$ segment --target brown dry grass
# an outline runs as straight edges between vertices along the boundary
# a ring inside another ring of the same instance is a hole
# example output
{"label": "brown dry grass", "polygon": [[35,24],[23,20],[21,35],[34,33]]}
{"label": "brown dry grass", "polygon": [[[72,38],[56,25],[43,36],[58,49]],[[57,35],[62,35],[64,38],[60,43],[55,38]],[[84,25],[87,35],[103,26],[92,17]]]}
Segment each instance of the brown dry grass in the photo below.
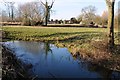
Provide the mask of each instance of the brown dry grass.
{"label": "brown dry grass", "polygon": [[120,51],[120,46],[116,46],[116,44],[113,52],[111,52],[108,48],[106,40],[102,41],[91,41],[89,44],[89,48],[82,48],[78,50],[80,51],[76,50],[72,50],[75,51],[77,51],[75,56],[79,56],[78,55],[83,59],[87,61],[94,63],[92,64],[97,64],[97,65],[105,67],[112,70],[120,71],[120,53],[119,55]]}

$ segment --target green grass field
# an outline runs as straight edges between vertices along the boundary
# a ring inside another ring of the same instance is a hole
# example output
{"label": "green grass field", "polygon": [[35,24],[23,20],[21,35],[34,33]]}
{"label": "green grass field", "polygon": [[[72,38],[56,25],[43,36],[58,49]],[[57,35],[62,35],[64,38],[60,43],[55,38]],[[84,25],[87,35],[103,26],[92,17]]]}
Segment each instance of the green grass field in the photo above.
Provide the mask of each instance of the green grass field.
{"label": "green grass field", "polygon": [[[84,40],[82,41],[92,40],[94,39],[95,40],[107,38],[106,37],[107,28],[76,28],[70,27],[72,28],[66,27],[65,28],[61,27],[63,28],[59,27],[61,28],[57,27],[58,28],[52,27],[37,27],[21,26],[12,27],[8,26],[4,26],[6,27],[3,27],[3,29],[5,32],[6,33],[5,38],[12,40],[17,40],[32,41],[56,41],[60,40],[58,41],[72,40],[70,39],[75,40]],[[115,35],[115,43],[119,43],[117,42],[118,38],[117,40],[118,35],[116,33]]]}
{"label": "green grass field", "polygon": [[102,36],[99,34],[106,32],[106,29],[104,28],[67,28],[69,27],[65,28],[51,28],[41,27],[35,28],[37,27],[33,28],[35,27],[30,28],[32,27],[3,27],[3,29],[6,33],[6,38],[9,38],[13,40],[27,40],[28,42],[28,40],[32,41],[30,40],[34,41],[32,40],[37,41],[41,41],[56,40],[63,40],[67,39],[71,38],[70,39],[75,37],[78,36],[84,37],[84,35],[87,36],[91,36],[92,38],[92,34],[96,36],[99,35],[97,36]]}

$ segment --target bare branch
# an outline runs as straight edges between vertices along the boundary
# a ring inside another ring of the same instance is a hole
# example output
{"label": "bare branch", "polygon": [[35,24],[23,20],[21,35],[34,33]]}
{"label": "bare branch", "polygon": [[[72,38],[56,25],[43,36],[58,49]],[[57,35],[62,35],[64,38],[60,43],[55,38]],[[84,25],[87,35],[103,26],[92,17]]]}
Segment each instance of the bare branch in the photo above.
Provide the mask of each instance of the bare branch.
{"label": "bare branch", "polygon": [[50,7],[51,9],[53,5],[55,1],[56,0],[52,0],[52,3]]}
{"label": "bare branch", "polygon": [[45,7],[45,2],[44,4],[41,0],[40,1]]}

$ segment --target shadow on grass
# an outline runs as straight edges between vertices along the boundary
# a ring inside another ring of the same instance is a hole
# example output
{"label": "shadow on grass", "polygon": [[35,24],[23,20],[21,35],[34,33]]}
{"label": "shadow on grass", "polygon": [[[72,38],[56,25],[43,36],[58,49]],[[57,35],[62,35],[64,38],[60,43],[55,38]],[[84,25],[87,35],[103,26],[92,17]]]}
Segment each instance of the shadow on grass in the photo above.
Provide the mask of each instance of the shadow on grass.
{"label": "shadow on grass", "polygon": [[70,32],[72,33],[69,32],[67,33],[56,33],[48,35],[38,36],[40,35],[36,36],[36,35],[32,37],[49,37],[62,35],[64,36],[69,35],[82,34],[99,34],[103,32]]}
{"label": "shadow on grass", "polygon": [[23,34],[18,32],[19,33],[14,32],[16,33],[12,32],[14,33],[5,32],[5,37],[3,37],[3,40],[7,39],[14,40],[19,40],[30,41],[28,40],[37,41],[44,41],[42,42],[47,41],[52,41],[50,42],[54,41],[52,42],[60,40],[58,41],[72,41],[84,39],[85,40],[86,39],[87,40],[92,38],[95,37],[99,36],[99,37],[104,35],[106,33],[98,32],[67,32],[61,33],[63,32],[59,33],[56,33],[44,35],[35,35],[37,34],[29,35],[30,34],[26,35],[23,36]]}

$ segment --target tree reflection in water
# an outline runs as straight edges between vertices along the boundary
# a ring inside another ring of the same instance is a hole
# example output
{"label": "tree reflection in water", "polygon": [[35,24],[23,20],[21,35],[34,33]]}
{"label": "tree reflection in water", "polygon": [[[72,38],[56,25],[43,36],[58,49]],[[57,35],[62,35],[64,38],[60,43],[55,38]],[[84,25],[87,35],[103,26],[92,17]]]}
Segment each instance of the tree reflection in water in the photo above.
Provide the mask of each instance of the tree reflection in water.
{"label": "tree reflection in water", "polygon": [[47,56],[49,52],[52,54],[52,50],[50,46],[49,42],[48,42],[44,43],[45,48],[44,46],[45,53],[45,57],[47,60]]}
{"label": "tree reflection in water", "polygon": [[[18,55],[21,56],[21,57],[26,55],[27,53],[32,55],[37,56],[41,55],[42,57],[42,55],[46,57],[44,57],[46,62],[47,59],[47,55],[48,56],[50,52],[53,58],[54,55],[52,54],[52,50],[50,45],[49,42],[43,42],[45,43],[41,42],[33,42],[27,41],[29,42],[25,41],[11,41],[6,43],[8,46],[9,47],[17,51],[19,51],[18,53],[20,52],[20,54]],[[21,50],[25,53],[21,53],[20,50],[21,52]]]}

